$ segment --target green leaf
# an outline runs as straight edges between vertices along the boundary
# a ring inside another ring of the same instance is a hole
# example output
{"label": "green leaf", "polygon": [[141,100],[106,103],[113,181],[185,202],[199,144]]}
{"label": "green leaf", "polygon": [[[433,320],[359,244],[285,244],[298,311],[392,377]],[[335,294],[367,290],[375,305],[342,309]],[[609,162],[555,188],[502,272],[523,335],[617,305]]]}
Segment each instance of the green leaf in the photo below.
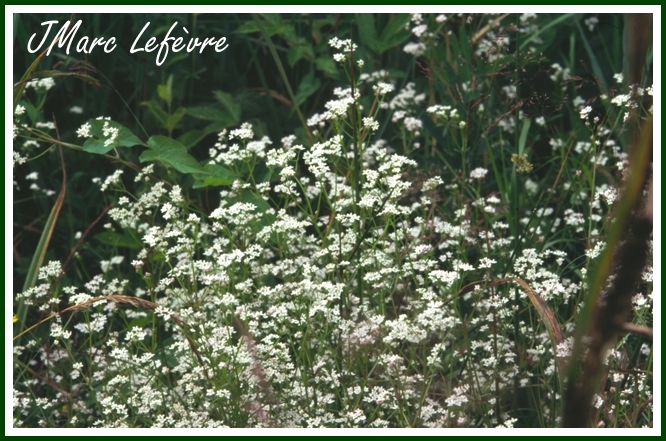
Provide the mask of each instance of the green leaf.
{"label": "green leaf", "polygon": [[222,109],[216,107],[206,106],[201,106],[188,108],[186,113],[195,118],[207,121],[212,121],[213,129],[204,129],[208,133],[215,131],[221,131],[222,129],[238,125],[240,121],[241,111],[240,105],[236,102],[232,96],[220,91],[215,91],[213,96],[220,102]]}
{"label": "green leaf", "polygon": [[234,120],[234,126],[240,122],[241,114],[241,107],[237,102],[230,94],[217,90],[213,92],[215,98],[223,107]]}
{"label": "green leaf", "polygon": [[529,132],[529,128],[531,123],[531,119],[525,119],[523,125],[519,139],[518,148],[518,154],[523,154],[525,150],[527,138]]}
{"label": "green leaf", "polygon": [[356,19],[358,27],[360,41],[365,46],[376,52],[378,51],[381,43],[378,39],[375,27],[374,15],[370,14],[356,14]]}
{"label": "green leaf", "polygon": [[303,103],[307,98],[318,90],[321,86],[321,81],[314,76],[314,70],[310,70],[310,71],[303,79],[300,84],[296,93],[296,103],[299,105]]}
{"label": "green leaf", "polygon": [[144,151],[139,158],[140,162],[159,161],[165,164],[173,167],[178,171],[182,173],[195,173],[206,172],[196,159],[187,153],[187,148],[179,142],[173,139],[163,136],[153,136],[148,141],[149,150]]}
{"label": "green leaf", "polygon": [[170,75],[168,79],[166,84],[162,85],[162,84],[158,85],[157,89],[158,93],[158,96],[170,106],[172,102],[172,93],[173,75]]}
{"label": "green leaf", "polygon": [[170,132],[176,127],[186,112],[186,108],[180,107],[172,114],[167,118],[166,125],[167,130]]}
{"label": "green leaf", "polygon": [[301,58],[305,57],[309,59],[314,58],[314,53],[311,45],[303,43],[297,45],[290,48],[287,53],[287,61],[292,68]]}
{"label": "green leaf", "polygon": [[317,69],[321,71],[330,78],[334,79],[338,79],[339,73],[337,67],[334,60],[329,57],[324,58],[319,58],[315,59],[315,64]]}
{"label": "green leaf", "polygon": [[410,21],[410,14],[397,14],[391,18],[382,31],[379,40],[379,53],[382,53],[403,43],[409,38],[411,34],[405,27]]}
{"label": "green leaf", "polygon": [[189,149],[199,143],[207,134],[204,130],[191,130],[187,132],[178,137],[177,141],[184,145],[188,149]]}
{"label": "green leaf", "polygon": [[189,115],[199,119],[210,121],[225,121],[232,118],[227,113],[219,109],[212,107],[205,107],[193,107],[187,108],[186,113]]}
{"label": "green leaf", "polygon": [[154,101],[146,101],[141,103],[141,105],[145,106],[157,120],[161,125],[165,125],[168,118],[167,113]]}
{"label": "green leaf", "polygon": [[[84,151],[97,154],[106,154],[114,148],[117,147],[132,147],[138,145],[146,145],[128,129],[115,121],[107,120],[98,120],[89,120],[88,123],[91,127],[90,132],[94,137],[86,140],[82,147]],[[106,139],[103,135],[103,127],[106,122],[110,126],[119,130],[116,142],[107,146],[104,145]]]}
{"label": "green leaf", "polygon": [[105,231],[93,237],[102,243],[110,245],[119,247],[123,247],[135,249],[139,249],[143,246],[142,242],[133,236],[126,230],[122,230],[122,233],[118,233],[113,231]]}
{"label": "green leaf", "polygon": [[193,176],[196,180],[193,185],[193,188],[202,188],[212,186],[225,186],[233,184],[236,178],[233,172],[226,168],[216,164],[209,164],[204,167],[205,173],[194,173]]}
{"label": "green leaf", "polygon": [[[259,14],[264,19],[263,24],[268,35],[271,36],[284,33],[288,29],[288,25],[282,23],[281,19],[279,14]],[[260,32],[259,27],[255,21],[250,21],[244,23],[236,29],[235,33],[245,34],[250,33]]]}

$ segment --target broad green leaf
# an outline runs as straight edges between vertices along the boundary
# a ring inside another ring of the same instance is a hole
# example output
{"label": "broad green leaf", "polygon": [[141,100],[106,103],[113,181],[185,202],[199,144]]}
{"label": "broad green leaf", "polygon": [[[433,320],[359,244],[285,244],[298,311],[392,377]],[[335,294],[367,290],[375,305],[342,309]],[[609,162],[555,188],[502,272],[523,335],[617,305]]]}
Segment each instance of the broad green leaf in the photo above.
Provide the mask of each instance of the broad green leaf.
{"label": "broad green leaf", "polygon": [[233,183],[236,178],[233,172],[226,168],[216,164],[209,164],[204,167],[205,173],[194,173],[193,176],[196,180],[193,185],[193,188],[202,188],[212,186],[224,186],[233,184]]}
{"label": "broad green leaf", "polygon": [[314,76],[314,70],[311,70],[303,79],[300,84],[296,93],[296,103],[299,105],[303,103],[307,98],[318,90],[321,86],[321,81]]}
{"label": "broad green leaf", "polygon": [[391,18],[382,31],[379,39],[379,53],[382,53],[403,43],[409,38],[411,34],[405,27],[410,21],[410,14],[397,14]]}
{"label": "broad green leaf", "polygon": [[359,37],[362,44],[375,52],[379,50],[381,42],[378,39],[375,27],[375,23],[373,14],[356,14],[356,20],[358,25]]}
{"label": "broad green leaf", "polygon": [[[82,147],[84,151],[99,154],[106,154],[114,148],[117,147],[132,147],[138,145],[146,145],[128,129],[115,121],[107,120],[89,120],[88,123],[91,127],[90,132],[94,137],[86,140]],[[116,142],[110,145],[106,146],[104,144],[107,138],[103,136],[103,127],[106,122],[110,126],[119,130]]]}
{"label": "broad green leaf", "polygon": [[182,173],[196,173],[205,172],[203,168],[196,159],[187,153],[187,148],[179,142],[173,139],[163,136],[153,136],[148,141],[149,150],[144,151],[139,158],[140,162],[159,161],[165,164],[173,167],[178,171]]}

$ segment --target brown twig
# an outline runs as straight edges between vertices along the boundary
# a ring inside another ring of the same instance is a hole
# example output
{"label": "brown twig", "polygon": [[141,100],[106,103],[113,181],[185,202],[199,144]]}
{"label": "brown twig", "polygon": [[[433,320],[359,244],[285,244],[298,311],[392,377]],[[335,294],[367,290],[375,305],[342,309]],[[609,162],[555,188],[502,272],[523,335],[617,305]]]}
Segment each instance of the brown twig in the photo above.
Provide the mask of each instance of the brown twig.
{"label": "brown twig", "polygon": [[647,327],[634,324],[629,322],[626,322],[619,326],[619,330],[624,332],[631,333],[644,336],[650,339],[653,339],[653,329]]}

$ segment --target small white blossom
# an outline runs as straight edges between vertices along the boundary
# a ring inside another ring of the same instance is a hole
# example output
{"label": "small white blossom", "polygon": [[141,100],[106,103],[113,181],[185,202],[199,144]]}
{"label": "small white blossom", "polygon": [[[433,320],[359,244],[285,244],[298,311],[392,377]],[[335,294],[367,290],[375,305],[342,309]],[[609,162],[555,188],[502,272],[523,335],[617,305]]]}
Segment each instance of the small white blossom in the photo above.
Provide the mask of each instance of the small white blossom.
{"label": "small white blossom", "polygon": [[88,138],[92,136],[90,132],[91,128],[90,124],[86,122],[86,123],[81,126],[77,131],[78,138],[79,137],[81,137]]}
{"label": "small white blossom", "polygon": [[483,179],[486,175],[488,172],[488,170],[480,167],[475,169],[470,172],[470,178],[473,179]]}
{"label": "small white blossom", "polygon": [[374,118],[370,117],[365,117],[367,118],[363,118],[363,126],[367,128],[372,131],[375,131],[379,129],[379,124]]}

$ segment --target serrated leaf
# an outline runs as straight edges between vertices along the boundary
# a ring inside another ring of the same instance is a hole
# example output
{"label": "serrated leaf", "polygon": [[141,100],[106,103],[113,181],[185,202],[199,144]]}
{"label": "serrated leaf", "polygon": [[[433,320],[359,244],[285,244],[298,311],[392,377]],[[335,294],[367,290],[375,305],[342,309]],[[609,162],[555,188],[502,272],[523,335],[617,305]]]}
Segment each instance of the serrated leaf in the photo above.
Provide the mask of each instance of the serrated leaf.
{"label": "serrated leaf", "polygon": [[204,167],[205,173],[194,173],[193,176],[196,180],[193,185],[193,188],[202,188],[212,186],[225,186],[233,184],[236,178],[233,172],[226,168],[216,164],[209,164]]}
{"label": "serrated leaf", "polygon": [[[122,125],[114,121],[108,120],[94,120],[89,120],[88,123],[91,127],[90,132],[93,137],[86,140],[82,147],[84,151],[97,154],[105,154],[117,147],[132,147],[138,145],[146,145],[128,129]],[[106,139],[103,135],[103,128],[105,123],[114,128],[118,129],[118,137],[115,143],[107,146],[104,145]]]}
{"label": "serrated leaf", "polygon": [[195,173],[206,172],[196,159],[187,153],[187,148],[179,142],[173,139],[163,136],[153,136],[148,141],[149,150],[144,151],[139,158],[141,163],[156,160],[173,167],[178,171],[182,173]]}

